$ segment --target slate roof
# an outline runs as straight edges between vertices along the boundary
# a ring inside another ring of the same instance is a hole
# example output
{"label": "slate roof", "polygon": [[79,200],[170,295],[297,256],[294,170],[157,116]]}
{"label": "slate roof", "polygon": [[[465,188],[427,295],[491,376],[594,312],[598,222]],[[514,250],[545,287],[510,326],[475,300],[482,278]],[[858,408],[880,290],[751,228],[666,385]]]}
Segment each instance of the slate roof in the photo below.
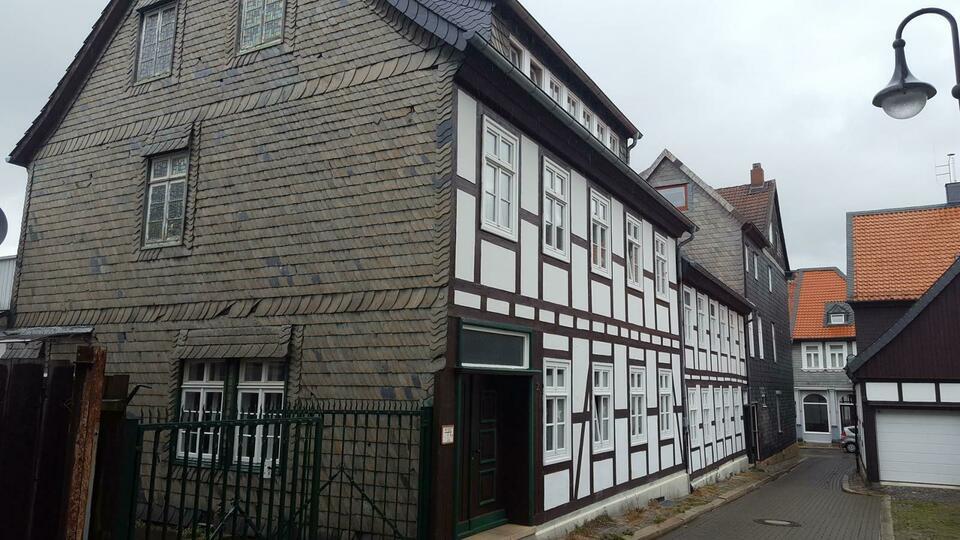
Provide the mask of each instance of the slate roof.
{"label": "slate roof", "polygon": [[749,184],[720,188],[716,190],[718,194],[728,201],[746,219],[755,225],[758,229],[766,234],[770,223],[774,198],[776,191],[776,180],[768,180],[761,186],[755,187]]}
{"label": "slate roof", "polygon": [[960,276],[960,258],[954,261],[895,324],[891,327],[864,351],[850,361],[845,369],[848,375],[852,376],[903,332],[952,282]]}
{"label": "slate roof", "polygon": [[796,270],[789,286],[790,297],[789,302],[791,320],[792,336],[794,340],[844,338],[854,338],[856,334],[855,324],[837,325],[826,325],[826,310],[834,304],[844,302],[846,298],[846,276],[837,268],[813,268]]}
{"label": "slate roof", "polygon": [[850,275],[847,295],[851,301],[906,301],[918,299],[956,259],[960,253],[960,206],[939,205],[931,206],[847,213],[848,271]]}

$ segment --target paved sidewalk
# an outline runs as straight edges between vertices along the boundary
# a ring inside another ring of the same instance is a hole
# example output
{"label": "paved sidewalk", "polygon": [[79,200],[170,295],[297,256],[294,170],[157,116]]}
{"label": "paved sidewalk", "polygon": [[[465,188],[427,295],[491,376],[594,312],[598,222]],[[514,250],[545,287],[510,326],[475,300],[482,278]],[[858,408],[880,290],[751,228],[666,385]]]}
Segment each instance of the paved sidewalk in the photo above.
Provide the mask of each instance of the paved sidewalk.
{"label": "paved sidewalk", "polygon": [[[663,537],[669,539],[818,539],[865,539],[874,540],[879,537],[881,518],[881,498],[844,493],[841,488],[842,477],[854,467],[853,457],[836,449],[815,450],[809,449],[801,452],[806,459],[794,470],[735,501],[703,516]],[[798,526],[777,526],[760,524],[755,521],[764,519],[792,522]]]}

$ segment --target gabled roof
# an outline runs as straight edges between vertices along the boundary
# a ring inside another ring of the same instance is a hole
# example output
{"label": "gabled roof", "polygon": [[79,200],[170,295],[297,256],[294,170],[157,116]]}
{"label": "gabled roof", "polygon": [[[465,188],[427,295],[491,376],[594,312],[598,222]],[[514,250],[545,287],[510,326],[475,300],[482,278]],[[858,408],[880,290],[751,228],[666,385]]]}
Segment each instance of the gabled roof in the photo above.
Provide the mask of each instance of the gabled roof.
{"label": "gabled roof", "polygon": [[[848,376],[852,376],[864,366],[911,325],[950,284],[960,276],[960,258],[957,258],[947,269],[908,310],[901,318],[864,351],[848,363],[846,370]],[[956,320],[947,322],[957,327]],[[955,339],[955,335],[949,337],[950,341]]]}
{"label": "gabled roof", "polygon": [[[641,136],[639,130],[570,56],[543,28],[517,0],[385,0],[394,8],[415,23],[454,48],[464,51],[472,37],[490,43],[494,8],[498,3],[510,10],[528,27],[593,96],[622,127],[638,140]],[[32,160],[36,151],[46,140],[48,136],[60,123],[122,22],[133,0],[110,0],[61,80],[38,116],[10,154],[8,161],[25,167]]]}
{"label": "gabled roof", "polygon": [[740,210],[721,194],[721,190],[715,189],[708,183],[701,178],[690,168],[667,149],[664,149],[649,167],[640,174],[644,179],[648,179],[665,160],[671,163],[709,196],[719,204],[742,225],[744,230],[762,245],[769,245],[766,236],[748,216],[744,215]]}
{"label": "gabled roof", "polygon": [[773,211],[774,196],[776,192],[776,180],[768,180],[761,186],[753,186],[749,184],[721,188],[717,188],[717,193],[729,202],[744,218],[752,223],[761,231],[767,231],[769,226]]}
{"label": "gabled roof", "polygon": [[826,313],[837,304],[842,304],[846,298],[846,277],[838,268],[811,268],[794,270],[794,278],[790,283],[790,298],[789,305],[793,340],[844,338],[854,338],[856,334],[855,324],[837,325],[826,325]]}
{"label": "gabled roof", "polygon": [[918,299],[955,260],[960,253],[960,205],[938,205],[930,206],[847,213],[848,271],[849,275],[848,298],[852,301],[909,301]]}

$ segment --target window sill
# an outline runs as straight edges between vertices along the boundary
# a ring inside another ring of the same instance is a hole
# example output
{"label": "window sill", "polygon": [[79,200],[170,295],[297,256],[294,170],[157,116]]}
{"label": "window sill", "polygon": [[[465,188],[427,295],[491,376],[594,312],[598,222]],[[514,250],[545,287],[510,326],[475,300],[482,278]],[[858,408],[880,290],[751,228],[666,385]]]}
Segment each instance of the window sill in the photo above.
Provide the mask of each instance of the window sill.
{"label": "window sill", "polygon": [[147,85],[151,83],[157,82],[162,80],[171,78],[172,74],[172,71],[161,75],[156,75],[148,78],[142,79],[138,79],[134,82],[133,86],[135,87]]}
{"label": "window sill", "polygon": [[638,282],[633,282],[627,279],[626,283],[627,287],[642,293],[643,292],[643,288],[642,283]]}
{"label": "window sill", "polygon": [[591,261],[591,273],[596,274],[600,276],[608,279],[612,279],[611,271],[608,266],[605,270],[605,268],[594,265]]}
{"label": "window sill", "polygon": [[255,46],[245,49],[238,47],[237,58],[241,57],[261,51],[267,49],[279,46],[284,43],[282,37],[281,39],[266,43]]}
{"label": "window sill", "polygon": [[655,298],[663,301],[668,302],[670,301],[669,294],[670,293],[659,292],[655,292]]}
{"label": "window sill", "polygon": [[568,454],[563,455],[548,457],[544,457],[543,462],[544,467],[545,466],[569,461],[573,458]]}
{"label": "window sill", "polygon": [[165,259],[185,258],[191,255],[191,249],[180,243],[174,244],[141,246],[136,255],[136,261],[147,261]]}
{"label": "window sill", "polygon": [[608,444],[603,446],[592,445],[593,454],[598,454],[610,452],[614,451],[614,446],[612,442]]}
{"label": "window sill", "polygon": [[[569,263],[570,259],[569,252],[565,253],[544,245],[542,251],[544,255],[565,263]],[[566,244],[569,245],[569,242]]]}
{"label": "window sill", "polygon": [[512,242],[517,242],[517,234],[515,230],[511,230],[505,229],[499,226],[486,221],[483,221],[481,225],[481,230],[500,237]]}

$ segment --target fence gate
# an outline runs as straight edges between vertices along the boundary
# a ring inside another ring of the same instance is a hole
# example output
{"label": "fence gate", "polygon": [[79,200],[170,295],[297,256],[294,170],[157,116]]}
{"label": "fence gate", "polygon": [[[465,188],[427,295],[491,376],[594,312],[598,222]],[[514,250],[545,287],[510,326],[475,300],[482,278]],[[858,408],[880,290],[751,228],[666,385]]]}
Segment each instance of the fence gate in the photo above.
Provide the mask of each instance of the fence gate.
{"label": "fence gate", "polygon": [[131,539],[238,539],[425,538],[427,527],[430,433],[432,407],[396,402],[359,403],[337,402],[267,414],[260,418],[190,422],[140,423],[137,429],[137,442],[128,472],[132,491],[130,502]]}

